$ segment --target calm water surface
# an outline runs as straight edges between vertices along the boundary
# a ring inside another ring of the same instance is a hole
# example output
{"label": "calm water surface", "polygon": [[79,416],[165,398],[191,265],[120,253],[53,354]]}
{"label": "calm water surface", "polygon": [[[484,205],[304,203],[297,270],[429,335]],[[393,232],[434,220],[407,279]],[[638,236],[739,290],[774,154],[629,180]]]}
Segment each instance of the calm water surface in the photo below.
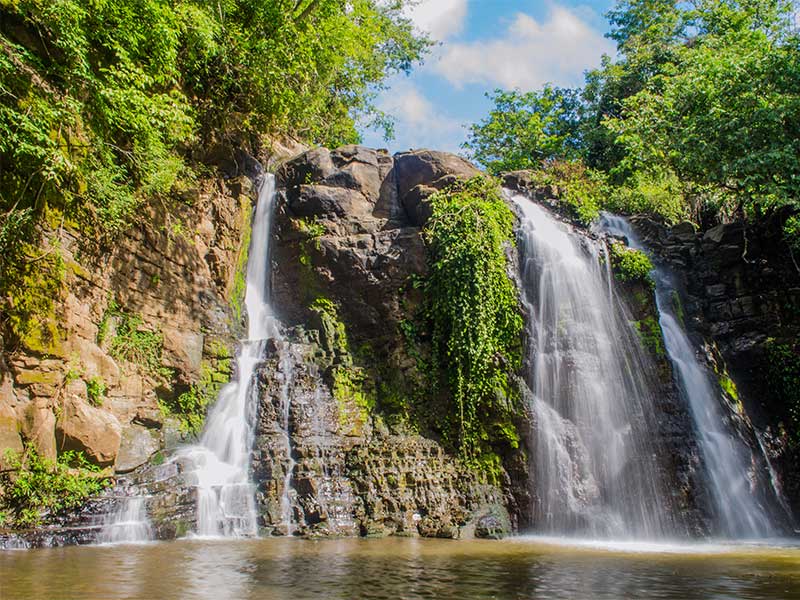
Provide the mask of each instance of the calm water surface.
{"label": "calm water surface", "polygon": [[651,546],[632,544],[593,545],[589,544],[562,545],[544,539],[524,538],[502,541],[451,541],[395,538],[383,540],[335,540],[313,541],[282,539],[242,541],[213,541],[189,540],[166,543],[0,552],[0,597],[4,599],[217,599],[352,599],[481,598],[516,599],[584,598],[601,599],[640,598],[681,599],[800,599],[800,549],[796,546]]}

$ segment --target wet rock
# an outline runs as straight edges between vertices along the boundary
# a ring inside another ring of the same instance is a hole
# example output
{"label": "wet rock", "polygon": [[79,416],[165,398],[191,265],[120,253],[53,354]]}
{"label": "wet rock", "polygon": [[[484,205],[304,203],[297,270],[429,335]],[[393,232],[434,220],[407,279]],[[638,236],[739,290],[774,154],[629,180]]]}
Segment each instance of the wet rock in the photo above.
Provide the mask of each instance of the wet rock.
{"label": "wet rock", "polygon": [[506,509],[502,506],[494,506],[488,508],[484,514],[480,514],[475,520],[474,533],[475,537],[481,539],[502,539],[511,535],[512,531],[510,519]]}
{"label": "wet rock", "polygon": [[150,457],[160,449],[160,435],[156,432],[140,425],[130,424],[122,429],[120,448],[115,463],[115,469],[117,473],[127,473],[146,463]]}
{"label": "wet rock", "polygon": [[[705,340],[711,349],[708,368],[721,374],[727,370],[737,389],[741,405],[729,416],[753,447],[759,447],[753,432],[781,431],[787,422],[787,409],[776,401],[775,386],[768,376],[768,346],[770,338],[788,342],[800,338],[800,296],[796,291],[800,285],[800,275],[783,238],[781,219],[774,215],[753,223],[730,223],[717,225],[690,237],[687,230],[679,235],[644,218],[633,219],[638,230],[659,260],[664,261],[676,274],[686,326],[697,341]],[[784,450],[774,452],[778,481],[788,482],[798,477],[793,451],[777,442]],[[800,491],[788,493],[796,513],[800,510]],[[764,479],[764,464],[755,468]]]}

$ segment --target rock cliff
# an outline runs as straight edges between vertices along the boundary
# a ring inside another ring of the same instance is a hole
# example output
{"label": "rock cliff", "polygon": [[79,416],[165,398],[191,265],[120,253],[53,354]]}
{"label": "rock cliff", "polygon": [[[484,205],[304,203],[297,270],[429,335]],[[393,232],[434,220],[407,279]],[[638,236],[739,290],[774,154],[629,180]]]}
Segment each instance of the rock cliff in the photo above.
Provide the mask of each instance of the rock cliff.
{"label": "rock cliff", "polygon": [[[677,274],[682,289],[684,320],[705,352],[710,366],[717,374],[720,385],[734,404],[741,406],[743,418],[752,422],[759,439],[753,442],[763,444],[775,470],[776,482],[783,489],[796,515],[800,509],[800,479],[798,467],[797,421],[792,412],[794,408],[781,379],[796,377],[800,353],[800,271],[783,238],[778,216],[751,227],[742,223],[721,224],[704,231],[698,231],[687,222],[668,229],[642,217],[634,219],[634,223],[656,255]],[[783,355],[776,355],[776,348],[782,349]]]}

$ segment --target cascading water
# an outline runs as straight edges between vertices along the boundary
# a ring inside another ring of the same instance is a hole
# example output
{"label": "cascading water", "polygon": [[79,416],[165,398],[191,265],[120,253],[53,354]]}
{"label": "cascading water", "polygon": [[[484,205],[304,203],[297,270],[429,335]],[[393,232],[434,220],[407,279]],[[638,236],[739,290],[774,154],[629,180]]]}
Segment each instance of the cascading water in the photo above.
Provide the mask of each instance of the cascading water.
{"label": "cascading water", "polygon": [[[688,402],[705,464],[706,477],[714,503],[714,533],[731,538],[762,538],[776,535],[776,530],[769,515],[768,498],[757,477],[751,473],[752,465],[768,463],[765,456],[756,456],[748,444],[744,442],[730,424],[723,406],[721,392],[712,381],[711,376],[701,364],[687,334],[675,314],[671,299],[675,290],[668,271],[657,267],[653,273],[656,284],[656,301],[667,354],[675,372],[682,392]],[[647,252],[626,219],[604,213],[599,226],[606,232],[626,238],[630,247]],[[772,493],[780,503],[781,495],[773,483]]]}
{"label": "cascading water", "polygon": [[132,496],[123,499],[118,509],[114,512],[107,515],[100,534],[96,540],[100,543],[139,543],[148,541],[153,539],[153,534],[146,510],[146,496]]}
{"label": "cascading water", "polygon": [[249,481],[250,456],[254,435],[253,431],[258,401],[255,380],[256,370],[264,355],[266,341],[271,338],[280,338],[280,329],[269,302],[269,245],[272,216],[272,202],[275,195],[275,181],[272,175],[267,174],[261,182],[253,224],[246,278],[245,304],[248,318],[248,336],[241,343],[237,359],[237,376],[221,390],[217,401],[209,413],[204,431],[198,444],[184,449],[178,454],[178,458],[188,459],[197,489],[197,534],[201,536],[253,536],[257,534],[257,526],[253,484]]}
{"label": "cascading water", "polygon": [[536,499],[535,526],[544,533],[636,539],[656,539],[679,534],[680,524],[668,502],[657,457],[660,453],[653,418],[654,398],[647,380],[652,367],[631,324],[627,310],[614,293],[600,260],[601,245],[574,233],[524,196],[510,196],[523,213],[520,240],[523,298],[529,313],[529,364],[533,395],[533,492]]}

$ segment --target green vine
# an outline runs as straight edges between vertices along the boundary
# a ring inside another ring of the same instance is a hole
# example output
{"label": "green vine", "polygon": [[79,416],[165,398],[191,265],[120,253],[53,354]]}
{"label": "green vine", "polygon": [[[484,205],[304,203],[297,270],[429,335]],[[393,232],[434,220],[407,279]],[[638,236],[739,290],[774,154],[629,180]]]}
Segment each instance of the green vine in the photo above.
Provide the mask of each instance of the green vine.
{"label": "green vine", "polygon": [[480,176],[435,193],[429,198],[434,212],[423,234],[429,249],[430,272],[425,287],[428,302],[427,313],[432,326],[432,348],[434,365],[445,375],[446,382],[434,381],[436,387],[445,382],[449,389],[452,405],[442,425],[442,436],[473,465],[481,464],[481,455],[491,452],[492,445],[518,439],[512,420],[516,395],[510,377],[520,369],[522,318],[519,311],[517,291],[507,272],[506,249],[513,244],[514,215],[505,203],[495,180]]}

